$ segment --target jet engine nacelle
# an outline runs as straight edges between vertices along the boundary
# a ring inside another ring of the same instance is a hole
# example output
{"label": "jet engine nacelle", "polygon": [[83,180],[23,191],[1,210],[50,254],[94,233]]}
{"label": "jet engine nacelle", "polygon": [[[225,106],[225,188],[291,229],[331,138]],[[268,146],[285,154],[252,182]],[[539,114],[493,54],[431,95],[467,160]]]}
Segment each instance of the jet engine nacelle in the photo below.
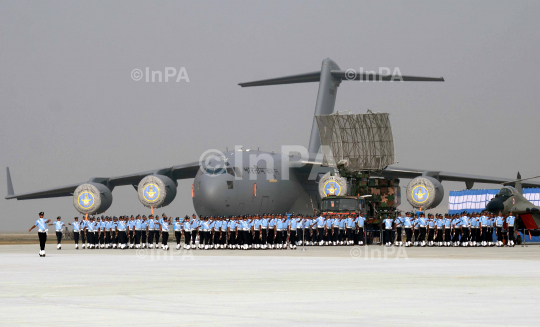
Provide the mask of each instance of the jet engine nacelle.
{"label": "jet engine nacelle", "polygon": [[177,191],[177,184],[170,178],[163,175],[149,175],[141,180],[138,186],[138,198],[143,205],[147,207],[160,208],[169,205],[175,198]]}
{"label": "jet engine nacelle", "polygon": [[415,208],[429,209],[434,208],[440,204],[444,196],[444,190],[442,184],[436,179],[432,177],[424,176],[420,177],[417,177],[410,182],[407,186],[407,201]]}
{"label": "jet engine nacelle", "polygon": [[73,203],[76,210],[82,214],[99,214],[104,212],[111,206],[113,198],[112,197],[112,191],[103,184],[90,182],[78,186],[73,193]]}

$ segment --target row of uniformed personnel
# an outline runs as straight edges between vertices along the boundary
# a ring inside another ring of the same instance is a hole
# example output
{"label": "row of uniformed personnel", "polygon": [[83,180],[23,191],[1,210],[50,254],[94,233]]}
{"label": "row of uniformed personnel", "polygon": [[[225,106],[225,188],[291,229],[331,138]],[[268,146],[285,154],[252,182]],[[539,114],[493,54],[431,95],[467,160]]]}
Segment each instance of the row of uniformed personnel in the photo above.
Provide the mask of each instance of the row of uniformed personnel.
{"label": "row of uniformed personnel", "polygon": [[[167,251],[170,228],[174,233],[178,250],[183,236],[185,249],[195,249],[197,236],[199,236],[198,249],[286,249],[288,245],[293,250],[299,245],[363,245],[365,238],[364,229],[365,217],[295,216],[269,214],[226,217],[189,217],[172,219],[163,214],[161,218],[152,216],[110,217],[85,217],[81,223],[76,216],[75,221],[68,224],[73,226],[75,246],[78,250],[79,237],[82,242],[82,248],[147,248],[159,247],[160,237],[162,241],[161,248]],[[503,224],[507,222],[508,246],[514,246],[514,224],[515,218],[511,213],[506,217],[485,213],[468,216],[465,212],[460,215],[428,215],[427,219],[424,213],[416,214],[407,213],[396,218],[383,220],[384,231],[383,240],[386,245],[427,246],[486,246],[503,246]],[[31,229],[38,227],[41,248],[40,255],[44,255],[48,220],[44,220],[42,211],[39,218]],[[56,248],[61,250],[62,229],[65,225],[59,216],[54,224],[58,243]],[[403,244],[401,236],[404,228],[407,240]],[[497,232],[497,241],[493,242],[493,231]],[[394,233],[396,240],[394,244]]]}
{"label": "row of uniformed personnel", "polygon": [[[169,250],[168,240],[171,229],[176,239],[176,249],[180,248],[181,238],[184,237],[184,249],[197,249],[284,249],[288,248],[295,249],[299,245],[341,245],[364,244],[364,217],[344,217],[340,218],[296,216],[268,214],[225,217],[203,217],[197,218],[195,214],[191,217],[172,219],[163,214],[161,218],[150,215],[147,220],[147,216],[95,217],[86,217],[80,223],[75,216],[75,221],[68,224],[73,226],[75,246],[77,250],[80,238],[82,242],[82,248],[94,249],[99,248],[154,248],[154,242],[157,249],[161,236],[162,240],[161,249]],[[59,216],[56,223],[58,242],[57,249],[61,249],[62,229],[64,225]],[[198,235],[199,243],[196,248],[196,239]]]}
{"label": "row of uniformed personnel", "polygon": [[[485,212],[468,214],[467,212],[452,215],[428,214],[427,219],[425,213],[413,214],[409,212],[404,215],[400,215],[395,219],[386,219],[383,221],[384,227],[384,242],[386,246],[394,245],[417,246],[472,246],[503,246],[503,237],[507,236],[507,246],[514,246],[514,230],[515,218],[511,212],[505,218],[500,212],[497,217],[491,213]],[[402,232],[404,228],[406,239],[405,243],[402,242]],[[392,232],[396,233],[396,239],[395,244]],[[506,223],[507,227],[506,232],[502,227]],[[494,231],[496,234],[496,242],[493,237]]]}

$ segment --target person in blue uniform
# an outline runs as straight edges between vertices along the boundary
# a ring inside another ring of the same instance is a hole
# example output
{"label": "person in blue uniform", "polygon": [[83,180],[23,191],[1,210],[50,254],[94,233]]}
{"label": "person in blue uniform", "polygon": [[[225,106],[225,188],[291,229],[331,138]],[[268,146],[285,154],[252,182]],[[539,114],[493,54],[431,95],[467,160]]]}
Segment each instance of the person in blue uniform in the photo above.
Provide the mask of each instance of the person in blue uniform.
{"label": "person in blue uniform", "polygon": [[451,221],[452,235],[452,240],[453,246],[459,246],[460,244],[461,231],[460,224],[460,219],[459,215],[456,214]]}
{"label": "person in blue uniform", "polygon": [[66,225],[61,221],[61,217],[59,215],[54,223],[48,225],[50,226],[54,225],[55,227],[56,234],[57,240],[57,250],[61,250],[61,244],[63,233],[62,235],[63,227]]}
{"label": "person in blue uniform", "polygon": [[476,218],[476,214],[474,213],[470,213],[469,215],[468,213],[469,221],[469,229],[468,246],[472,247],[473,245],[474,247],[475,237],[475,230]]}
{"label": "person in blue uniform", "polygon": [[85,226],[84,231],[86,242],[87,240],[86,247],[87,249],[91,249],[93,240],[92,235],[93,237],[93,227],[91,217],[88,217],[87,221],[86,219],[85,222]]}
{"label": "person in blue uniform", "polygon": [[222,216],[220,220],[221,220],[221,225],[220,229],[221,233],[220,238],[220,247],[221,249],[225,249],[227,245],[227,234],[228,218],[224,216]]}
{"label": "person in blue uniform", "polygon": [[138,249],[140,248],[141,232],[142,224],[142,220],[140,215],[137,215],[135,218],[133,225],[134,233],[134,246],[137,250]]}
{"label": "person in blue uniform", "polygon": [[238,224],[239,238],[239,244],[241,249],[246,250],[248,249],[248,227],[247,218],[244,214],[244,216],[241,216]]}
{"label": "person in blue uniform", "polygon": [[219,216],[211,216],[210,230],[211,236],[211,243],[210,248],[213,249],[219,249],[219,242],[220,238],[219,229],[221,222]]}
{"label": "person in blue uniform", "polygon": [[488,235],[489,216],[484,212],[483,212],[480,218],[479,225],[480,232],[481,238],[481,246],[485,247],[489,244]]}
{"label": "person in blue uniform", "polygon": [[105,247],[107,249],[112,247],[111,234],[112,218],[108,216],[107,216],[104,221],[105,235],[104,239]]}
{"label": "person in blue uniform", "polygon": [[214,247],[215,231],[215,225],[218,219],[213,216],[210,216],[209,219],[209,249],[213,249]]}
{"label": "person in blue uniform", "polygon": [[169,247],[167,243],[168,242],[169,232],[169,221],[167,217],[160,219],[160,227],[162,242],[162,249],[168,251],[169,249]]}
{"label": "person in blue uniform", "polygon": [[311,216],[305,216],[303,220],[304,229],[303,234],[303,239],[304,245],[312,245],[312,221]]}
{"label": "person in blue uniform", "polygon": [[495,242],[493,241],[493,237],[495,230],[495,214],[491,213],[490,216],[489,223],[488,221],[489,226],[488,231],[489,237],[489,241],[488,245],[491,246],[495,246]]}
{"label": "person in blue uniform", "polygon": [[235,249],[239,248],[238,239],[238,227],[237,218],[236,216],[232,216],[228,224],[228,232],[229,248],[231,249]]}
{"label": "person in blue uniform", "polygon": [[434,234],[434,245],[439,247],[442,246],[444,219],[443,221],[442,215],[436,214],[434,218],[434,229],[435,227]]}
{"label": "person in blue uniform", "polygon": [[420,241],[420,236],[419,217],[417,213],[416,213],[412,215],[413,217],[412,223],[413,233],[414,242],[413,240],[413,246],[418,246]]}
{"label": "person in blue uniform", "polygon": [[411,245],[412,235],[412,228],[411,213],[409,212],[408,211],[405,215],[405,217],[402,217],[402,223],[405,230],[406,238],[405,246],[408,247]]}
{"label": "person in blue uniform", "polygon": [[327,217],[323,216],[325,215],[319,215],[315,220],[316,227],[317,231],[317,242],[319,246],[325,245],[324,244],[325,230],[325,221]]}
{"label": "person in blue uniform", "polygon": [[134,247],[135,239],[135,218],[132,214],[129,218],[129,219],[127,222],[127,232],[129,248],[131,249]]}
{"label": "person in blue uniform", "polygon": [[253,218],[251,222],[251,227],[253,235],[253,248],[256,249],[260,249],[261,247],[261,242],[260,223],[260,217],[258,214],[252,217]]}
{"label": "person in blue uniform", "polygon": [[86,235],[86,231],[85,227],[87,222],[87,215],[85,215],[80,223],[80,230],[79,228],[80,234],[81,246],[84,250],[86,248],[87,244],[86,245],[87,240]]}
{"label": "person in blue uniform", "polygon": [[275,239],[276,227],[277,221],[274,215],[270,214],[272,215],[268,215],[268,237],[267,239],[269,248],[272,249],[275,247],[274,241]]}
{"label": "person in blue uniform", "polygon": [[268,222],[267,215],[265,214],[264,213],[260,219],[260,245],[261,249],[266,250],[268,247],[267,237],[268,235]]}
{"label": "person in blue uniform", "polygon": [[403,222],[404,218],[401,212],[397,212],[397,217],[396,217],[394,222],[396,237],[395,245],[398,246],[402,246],[403,244],[402,240]]}
{"label": "person in blue uniform", "polygon": [[224,244],[226,244],[226,217],[224,216],[217,216],[217,222],[219,222],[215,225],[215,229],[217,236],[217,243],[215,247],[217,249],[222,249],[224,248]]}
{"label": "person in blue uniform", "polygon": [[338,235],[337,239],[338,245],[344,245],[345,243],[345,230],[346,222],[348,218],[348,216],[341,216],[338,223]]}
{"label": "person in blue uniform", "polygon": [[[154,237],[155,247],[156,249],[159,247],[161,234],[160,229],[160,224],[161,218],[160,220],[159,215],[155,215],[154,218]],[[163,219],[165,215],[163,213],[162,217]]]}
{"label": "person in blue uniform", "polygon": [[40,244],[40,248],[39,255],[41,257],[45,257],[45,246],[47,238],[47,234],[48,230],[47,225],[50,221],[51,220],[45,220],[44,216],[44,212],[40,212],[39,217],[34,224],[29,230],[30,233],[34,228],[38,227],[38,236]]}
{"label": "person in blue uniform", "polygon": [[344,216],[336,216],[334,220],[332,225],[334,234],[333,235],[333,245],[339,246],[340,245],[340,224],[342,220],[343,222]]}
{"label": "person in blue uniform", "polygon": [[461,245],[465,247],[469,247],[470,229],[470,219],[467,214],[466,211],[461,218],[460,224],[461,228],[461,234],[462,240]]}
{"label": "person in blue uniform", "polygon": [[514,241],[514,230],[515,218],[512,211],[510,211],[508,217],[507,215],[506,221],[507,225],[508,241],[507,245],[511,247],[515,246]]}
{"label": "person in blue uniform", "polygon": [[182,225],[181,225],[179,217],[177,217],[173,225],[173,228],[176,241],[176,250],[179,250],[180,248],[180,243],[182,235]]}
{"label": "person in blue uniform", "polygon": [[126,218],[122,216],[119,219],[116,229],[116,231],[118,235],[119,248],[124,250],[127,246],[127,227]]}
{"label": "person in blue uniform", "polygon": [[[208,216],[205,216],[202,222],[200,227],[201,231],[200,236],[200,240],[201,248],[208,250],[210,245],[210,224]],[[203,245],[204,242],[204,247]]]}
{"label": "person in blue uniform", "polygon": [[100,238],[100,220],[99,216],[94,218],[91,220],[94,226],[93,246],[94,249],[99,249],[100,242],[99,244]]}
{"label": "person in blue uniform", "polygon": [[435,227],[435,219],[433,215],[434,214],[428,214],[427,225],[427,246],[431,247],[432,246],[434,245]]}
{"label": "person in blue uniform", "polygon": [[99,224],[100,231],[99,240],[99,247],[102,249],[106,248],[105,247],[105,243],[106,225],[106,217],[102,216],[100,221]]}
{"label": "person in blue uniform", "polygon": [[382,224],[384,227],[384,232],[383,237],[385,245],[386,246],[391,246],[393,242],[392,235],[393,223],[393,219],[389,218],[385,218],[382,222]]}
{"label": "person in blue uniform", "polygon": [[356,230],[354,244],[358,245],[363,246],[365,241],[364,226],[365,228],[365,218],[361,213],[355,220],[354,222],[356,226]]}
{"label": "person in blue uniform", "polygon": [[502,212],[499,212],[498,216],[495,219],[495,225],[497,237],[497,241],[496,245],[500,247],[501,246],[503,246],[503,231],[502,233],[503,226],[505,219],[502,214]]}
{"label": "person in blue uniform", "polygon": [[96,225],[94,217],[90,217],[90,218],[86,225],[86,234],[89,245],[88,247],[91,249],[94,249],[96,245]]}
{"label": "person in blue uniform", "polygon": [[444,238],[443,245],[446,247],[451,245],[452,240],[451,239],[451,222],[452,220],[450,216],[451,215],[445,214],[445,218],[443,219],[444,225],[443,224]]}
{"label": "person in blue uniform", "polygon": [[94,236],[93,249],[98,249],[99,247],[99,232],[100,224],[99,217],[92,217],[92,223],[94,226]]}
{"label": "person in blue uniform", "polygon": [[[287,215],[279,214],[281,215],[277,215],[278,219],[278,222],[281,221],[281,245],[282,243],[281,249],[287,249],[288,239],[288,223],[289,225],[288,217]],[[276,228],[277,230],[277,225]],[[276,238],[277,240],[277,235]]]}
{"label": "person in blue uniform", "polygon": [[287,226],[287,230],[289,235],[289,248],[292,249],[296,249],[297,243],[296,245],[297,240],[296,239],[297,232],[298,220],[294,214],[292,214],[290,219],[286,222]]}
{"label": "person in blue uniform", "polygon": [[148,223],[147,218],[144,214],[142,217],[141,226],[141,247],[143,248],[147,248],[147,229]]}
{"label": "person in blue uniform", "polygon": [[335,216],[332,222],[332,238],[329,240],[331,241],[333,246],[336,246],[340,244],[338,244],[339,234],[339,223],[342,218],[338,216]]}
{"label": "person in blue uniform", "polygon": [[189,217],[189,216],[186,215],[184,219],[183,226],[182,226],[184,237],[184,249],[185,249],[189,250],[191,247],[191,231],[192,233],[191,221]]}
{"label": "person in blue uniform", "polygon": [[275,243],[276,249],[282,249],[283,247],[283,241],[282,237],[283,233],[283,227],[284,229],[282,217],[279,215],[278,214],[276,219],[275,234]]}
{"label": "person in blue uniform", "polygon": [[296,234],[296,244],[297,246],[301,246],[303,244],[304,238],[304,216],[302,215],[298,215],[296,225],[297,225]]}
{"label": "person in blue uniform", "polygon": [[118,224],[118,219],[115,215],[112,219],[111,230],[111,236],[112,248],[117,248],[118,244],[118,234],[116,228]]}
{"label": "person in blue uniform", "polygon": [[334,219],[330,216],[325,216],[324,227],[324,245],[329,245],[329,242],[331,245],[331,242],[333,234],[333,228],[332,230],[333,221]]}
{"label": "person in blue uniform", "polygon": [[99,247],[100,229],[100,220],[99,216],[97,217],[92,217],[91,221],[92,221],[94,228],[93,243],[93,247],[94,249],[98,249]]}
{"label": "person in blue uniform", "polygon": [[209,229],[208,230],[208,241],[209,249],[213,249],[214,247],[214,228],[216,220],[217,219],[213,217],[215,216],[210,216],[208,220]]}
{"label": "person in blue uniform", "polygon": [[79,249],[78,245],[79,241],[80,231],[80,224],[78,220],[78,217],[74,217],[74,222],[68,224],[72,226],[73,226],[74,241],[75,245],[75,249]]}
{"label": "person in blue uniform", "polygon": [[154,248],[154,244],[155,228],[155,220],[153,215],[151,213],[148,218],[147,224],[148,244],[148,248],[150,249]]}
{"label": "person in blue uniform", "polygon": [[248,232],[248,249],[253,249],[253,240],[254,236],[253,221],[253,216],[249,215],[247,216]]}
{"label": "person in blue uniform", "polygon": [[426,246],[426,235],[428,223],[424,213],[423,212],[419,214],[419,216],[418,221],[420,234],[419,237],[419,242],[422,247]]}
{"label": "person in blue uniform", "polygon": [[[198,234],[199,236],[200,225],[200,221],[196,214],[193,214],[192,217],[191,225],[192,229],[191,238],[192,236],[192,247],[193,249],[197,249],[196,245],[196,241]],[[201,245],[200,239],[199,242],[199,249]]]}
{"label": "person in blue uniform", "polygon": [[356,227],[355,224],[356,224],[355,219],[352,215],[349,215],[345,220],[345,233],[344,244],[346,245],[350,245],[354,244],[355,240]]}

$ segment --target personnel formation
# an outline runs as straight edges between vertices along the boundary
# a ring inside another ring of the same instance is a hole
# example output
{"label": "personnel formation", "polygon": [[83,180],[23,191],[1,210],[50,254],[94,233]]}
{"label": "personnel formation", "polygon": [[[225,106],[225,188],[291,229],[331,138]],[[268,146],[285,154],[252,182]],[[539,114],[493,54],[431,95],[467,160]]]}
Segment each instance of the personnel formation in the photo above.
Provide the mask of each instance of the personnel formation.
{"label": "personnel formation", "polygon": [[[453,215],[427,214],[420,212],[415,214],[408,212],[394,219],[386,218],[378,225],[366,224],[366,218],[361,215],[346,215],[336,216],[328,215],[312,216],[277,214],[267,214],[223,217],[187,216],[183,218],[153,215],[84,217],[80,222],[77,216],[70,224],[73,228],[75,249],[79,249],[79,241],[82,249],[149,249],[158,248],[169,250],[169,234],[174,233],[177,250],[182,249],[234,249],[238,250],[295,249],[299,246],[329,246],[362,245],[373,242],[374,238],[381,237],[380,242],[386,246],[458,246],[469,247],[514,245],[514,226],[515,218],[511,212],[508,216],[480,213]],[[39,217],[29,231],[37,227],[40,243],[40,256],[45,256],[45,244],[49,226],[55,226],[58,251],[62,246],[62,230],[66,226],[59,216],[54,223],[49,224],[50,220],[45,220],[44,213],[40,212]],[[382,236],[377,226],[382,229]]]}

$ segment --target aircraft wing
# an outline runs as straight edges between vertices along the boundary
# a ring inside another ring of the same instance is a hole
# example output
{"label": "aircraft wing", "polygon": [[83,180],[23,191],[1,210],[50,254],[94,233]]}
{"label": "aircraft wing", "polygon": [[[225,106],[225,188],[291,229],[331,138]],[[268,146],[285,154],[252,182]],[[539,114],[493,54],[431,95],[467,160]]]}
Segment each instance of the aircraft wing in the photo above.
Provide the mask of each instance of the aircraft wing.
{"label": "aircraft wing", "polygon": [[[429,176],[442,181],[448,181],[465,182],[468,189],[472,188],[474,183],[500,184],[514,182],[516,179],[475,175],[449,172],[428,170],[424,169],[415,169],[398,167],[391,165],[382,171],[379,175],[386,178],[400,178],[413,179],[420,176]],[[316,166],[324,167],[320,161],[311,160],[307,161],[301,161],[302,166],[294,168],[299,172],[304,173],[312,170]],[[540,182],[524,181],[521,182],[523,187],[540,187]]]}
{"label": "aircraft wing", "polygon": [[[428,176],[433,177],[441,181],[452,181],[465,182],[468,188],[472,188],[473,183],[501,184],[515,181],[515,178],[511,179],[507,178],[496,177],[476,175],[458,173],[417,169],[402,168],[393,166],[388,167],[382,171],[381,176],[393,178],[414,178],[420,176]],[[521,182],[523,187],[540,187],[540,182],[525,181]]]}
{"label": "aircraft wing", "polygon": [[[174,179],[186,179],[195,177],[199,169],[199,162],[185,164],[156,170],[152,170],[128,175],[104,178],[90,178],[88,182],[92,182],[101,183],[107,186],[112,190],[115,186],[132,185],[137,185],[141,179],[148,175],[155,174],[159,174],[166,175]],[[24,200],[35,199],[71,196],[77,187],[85,182],[78,183],[60,187],[51,188],[39,191],[18,194],[14,194],[9,168],[7,168],[8,194],[5,198],[10,199]]]}

